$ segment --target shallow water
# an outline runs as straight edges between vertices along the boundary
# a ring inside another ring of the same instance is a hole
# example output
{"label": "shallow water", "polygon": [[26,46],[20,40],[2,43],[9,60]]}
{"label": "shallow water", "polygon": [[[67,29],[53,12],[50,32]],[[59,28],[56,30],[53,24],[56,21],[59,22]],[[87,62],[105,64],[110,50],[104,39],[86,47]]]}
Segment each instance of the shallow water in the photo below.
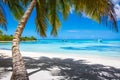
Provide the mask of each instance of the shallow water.
{"label": "shallow water", "polygon": [[[102,40],[102,42],[98,42],[98,40],[37,40],[39,41],[29,42],[21,42],[20,45],[20,50],[23,51],[38,52],[47,52],[57,54],[55,53],[60,54],[58,53],[65,54],[74,54],[89,55],[105,56],[112,57],[116,57],[120,58],[120,40]],[[8,42],[10,43],[0,43],[0,49],[10,50],[11,48],[11,44],[13,43]]]}

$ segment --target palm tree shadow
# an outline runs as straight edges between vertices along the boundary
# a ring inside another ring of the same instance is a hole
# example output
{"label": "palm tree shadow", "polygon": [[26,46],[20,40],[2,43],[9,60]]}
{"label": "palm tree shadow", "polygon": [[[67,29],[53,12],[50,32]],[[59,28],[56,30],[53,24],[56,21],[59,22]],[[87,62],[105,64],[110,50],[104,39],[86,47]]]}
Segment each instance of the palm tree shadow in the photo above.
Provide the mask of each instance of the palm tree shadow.
{"label": "palm tree shadow", "polygon": [[[83,60],[78,60],[76,61],[72,59],[68,58],[69,59],[52,58],[44,57],[40,57],[39,59],[35,59],[28,57],[24,57],[24,59],[26,66],[27,69],[38,69],[34,71],[29,73],[29,77],[30,76],[42,70],[45,70],[50,71],[56,67],[59,68],[59,72],[58,73],[54,75],[54,74],[51,75],[55,76],[55,75],[59,76],[63,76],[64,78],[63,80],[67,79],[68,80],[80,80],[78,79],[85,80],[105,80],[105,79],[109,80],[113,79],[116,80],[120,80],[120,69],[109,66],[106,66],[98,64],[87,64],[87,61]],[[2,59],[0,57],[1,62],[0,60],[0,67],[3,67],[7,69],[7,67],[12,67],[12,65],[11,58],[6,59]]]}
{"label": "palm tree shadow", "polygon": [[[39,68],[41,69],[34,71],[37,72],[41,70],[49,70],[55,68],[53,67],[58,67],[60,70],[61,71],[57,74],[55,75],[60,76],[64,76],[65,79],[72,80],[86,79],[91,80],[97,80],[110,79],[108,80],[112,79],[116,79],[114,80],[118,79],[119,80],[120,78],[120,69],[114,68],[115,67],[106,66],[98,64],[87,64],[87,61],[83,60],[79,60],[75,61],[73,59],[67,58],[69,59],[52,58],[44,57],[42,57],[36,60],[37,59],[31,59],[27,61],[24,62],[27,62],[26,65],[27,68]],[[26,58],[28,59],[27,56]],[[28,62],[29,61],[31,62]],[[36,66],[33,66],[34,65]]]}
{"label": "palm tree shadow", "polygon": [[40,69],[33,71],[27,74],[29,75],[29,76],[42,70]]}

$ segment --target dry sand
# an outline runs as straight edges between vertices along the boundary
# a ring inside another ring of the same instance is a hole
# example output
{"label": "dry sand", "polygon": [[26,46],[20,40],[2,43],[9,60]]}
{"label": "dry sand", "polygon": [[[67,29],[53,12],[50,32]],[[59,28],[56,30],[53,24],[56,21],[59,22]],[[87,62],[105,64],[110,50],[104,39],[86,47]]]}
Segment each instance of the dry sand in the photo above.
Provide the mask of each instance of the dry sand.
{"label": "dry sand", "polygon": [[[119,69],[120,67],[120,59],[116,58],[104,57],[98,56],[86,55],[70,54],[69,55],[65,54],[59,54],[55,53],[57,54],[51,53],[46,53],[38,52],[40,53],[34,52],[21,52],[24,57],[29,57],[37,59],[37,58],[41,57],[45,56],[43,57],[56,58],[60,58],[62,59],[71,58],[75,60],[83,60],[87,61],[86,64],[101,64],[107,66],[111,66]],[[42,70],[34,74],[29,76],[30,80],[55,80],[64,79],[63,76],[56,76],[50,75],[56,73],[58,70],[59,72],[59,69],[55,67],[52,69],[50,70],[52,71]],[[0,56],[9,57],[11,57],[11,50],[0,50]],[[12,72],[8,72],[7,74],[4,74],[3,78],[0,80],[10,80],[10,78],[12,74]],[[36,70],[38,69],[32,69],[34,70],[30,69],[26,70],[29,72],[31,72]],[[0,68],[0,72],[2,69],[3,68]]]}
{"label": "dry sand", "polygon": [[[86,60],[87,62],[87,64],[102,64],[107,66],[111,66],[116,68],[120,68],[120,59],[119,58],[105,57],[100,56],[86,55],[72,54],[67,55],[69,54],[59,54],[55,53],[57,54],[53,53],[55,54],[50,53],[46,53],[38,52],[40,53],[34,52],[36,53],[32,52],[21,52],[22,56],[34,58],[44,57],[55,58],[59,58],[63,59],[67,58],[71,58],[75,60]],[[12,53],[11,54],[11,50],[0,50],[0,54],[7,57],[11,57]]]}

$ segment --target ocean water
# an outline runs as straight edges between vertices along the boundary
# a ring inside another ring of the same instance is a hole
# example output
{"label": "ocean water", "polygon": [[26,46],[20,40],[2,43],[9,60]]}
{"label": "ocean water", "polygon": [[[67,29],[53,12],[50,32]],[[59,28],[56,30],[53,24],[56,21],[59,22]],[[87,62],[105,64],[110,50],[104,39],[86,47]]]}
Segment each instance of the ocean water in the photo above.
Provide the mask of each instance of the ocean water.
{"label": "ocean water", "polygon": [[[36,40],[38,41],[26,42],[21,42],[20,45],[20,50],[23,51],[38,52],[43,52],[57,54],[68,54],[69,57],[69,54],[74,54],[89,55],[105,56],[111,57],[115,57],[120,58],[120,40],[102,40],[102,42],[100,42],[97,40]],[[11,48],[12,43],[10,42],[5,43],[7,42],[3,43],[0,43],[0,49],[10,50]]]}

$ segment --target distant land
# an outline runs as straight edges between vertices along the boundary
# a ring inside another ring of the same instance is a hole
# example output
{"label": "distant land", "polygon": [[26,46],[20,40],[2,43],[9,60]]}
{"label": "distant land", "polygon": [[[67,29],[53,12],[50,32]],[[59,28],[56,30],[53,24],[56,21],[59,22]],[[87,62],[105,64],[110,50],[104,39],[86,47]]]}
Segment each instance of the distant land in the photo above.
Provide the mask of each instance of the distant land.
{"label": "distant land", "polygon": [[[4,34],[1,30],[0,32],[0,41],[12,41],[13,39],[13,35],[8,35]],[[25,36],[26,37],[22,37],[21,36],[20,41],[29,41],[38,40],[33,36],[29,37]]]}

